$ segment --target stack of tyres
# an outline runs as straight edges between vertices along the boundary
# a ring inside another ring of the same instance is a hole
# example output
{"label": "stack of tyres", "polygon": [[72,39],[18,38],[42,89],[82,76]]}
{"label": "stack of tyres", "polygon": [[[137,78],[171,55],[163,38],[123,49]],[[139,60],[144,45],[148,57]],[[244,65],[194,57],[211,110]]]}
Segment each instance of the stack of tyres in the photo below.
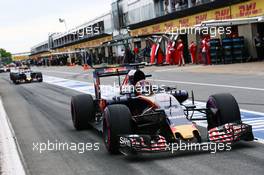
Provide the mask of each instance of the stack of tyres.
{"label": "stack of tyres", "polygon": [[245,58],[244,49],[245,51],[245,44],[244,37],[235,37],[237,38],[233,38],[233,59],[237,62],[243,62]]}
{"label": "stack of tyres", "polygon": [[211,60],[212,64],[219,64],[223,62],[222,57],[222,50],[221,43],[220,39],[210,39],[210,50]]}
{"label": "stack of tyres", "polygon": [[233,38],[226,38],[222,39],[223,54],[224,58],[224,63],[232,63],[233,61]]}

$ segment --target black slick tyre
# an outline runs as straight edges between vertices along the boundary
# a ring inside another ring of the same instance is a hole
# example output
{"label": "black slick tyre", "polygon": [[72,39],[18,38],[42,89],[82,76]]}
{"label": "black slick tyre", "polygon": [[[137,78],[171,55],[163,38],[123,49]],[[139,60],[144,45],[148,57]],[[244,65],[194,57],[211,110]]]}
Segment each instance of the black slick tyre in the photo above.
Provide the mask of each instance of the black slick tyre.
{"label": "black slick tyre", "polygon": [[132,133],[131,124],[131,120],[132,116],[130,111],[128,107],[125,105],[117,104],[115,105],[111,105],[106,108],[103,115],[103,135],[105,146],[109,153],[114,154],[115,154],[119,153],[120,137],[120,136],[125,135],[131,134]]}
{"label": "black slick tyre", "polygon": [[71,102],[71,109],[72,121],[74,126],[76,130],[83,130],[91,128],[89,123],[93,122],[95,119],[95,110],[93,98],[91,95],[87,94],[82,94],[84,95],[79,95],[72,97]]}
{"label": "black slick tyre", "polygon": [[207,114],[208,120],[208,130],[213,128],[216,127],[221,126],[228,123],[239,122],[241,122],[241,117],[240,110],[238,104],[236,100],[231,94],[226,93],[224,94],[217,94],[210,96],[207,102],[206,108],[209,109],[209,110]]}

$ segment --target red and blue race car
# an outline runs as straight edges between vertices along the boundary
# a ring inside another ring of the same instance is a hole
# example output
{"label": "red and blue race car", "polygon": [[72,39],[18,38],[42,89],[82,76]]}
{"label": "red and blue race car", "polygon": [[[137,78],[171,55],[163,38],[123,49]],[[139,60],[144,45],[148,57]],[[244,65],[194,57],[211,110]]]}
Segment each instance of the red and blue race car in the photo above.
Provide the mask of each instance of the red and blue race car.
{"label": "red and blue race car", "polygon": [[[152,75],[147,75],[141,70],[142,64],[136,64],[117,67],[107,67],[95,69],[93,74],[94,78],[94,82],[95,96],[84,94],[72,97],[71,104],[71,111],[73,124],[76,130],[81,130],[90,128],[91,126],[102,131],[105,145],[107,149],[110,153],[116,153],[121,152],[127,154],[145,152],[160,152],[169,151],[168,147],[171,143],[175,144],[186,143],[193,143],[202,144],[202,137],[199,128],[195,122],[202,120],[207,121],[208,143],[234,143],[241,140],[250,141],[255,140],[252,131],[252,126],[245,124],[241,121],[241,116],[239,107],[234,97],[230,94],[219,94],[211,95],[208,100],[205,108],[199,108],[195,106],[193,97],[191,105],[185,105],[185,101],[189,100],[189,95],[187,91],[183,90],[178,90],[173,87],[155,87],[146,79]],[[103,98],[100,80],[103,77],[111,77],[115,76],[119,78],[119,92]],[[121,83],[121,76],[126,76]],[[193,113],[200,113],[199,117]]]}

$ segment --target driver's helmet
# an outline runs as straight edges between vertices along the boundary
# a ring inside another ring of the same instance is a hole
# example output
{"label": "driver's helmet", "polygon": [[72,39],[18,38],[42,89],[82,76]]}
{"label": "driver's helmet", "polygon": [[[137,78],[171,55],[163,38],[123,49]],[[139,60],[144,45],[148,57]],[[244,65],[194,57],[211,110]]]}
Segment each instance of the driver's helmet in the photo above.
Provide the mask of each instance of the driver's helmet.
{"label": "driver's helmet", "polygon": [[140,80],[142,81],[138,81],[135,86],[135,90],[138,96],[139,95],[144,95],[149,96],[153,94],[152,84],[148,81],[146,80]]}
{"label": "driver's helmet", "polygon": [[146,78],[145,73],[140,70],[131,70],[128,74],[129,78],[129,82],[130,84],[135,86],[137,83],[138,82],[142,80],[145,80]]}
{"label": "driver's helmet", "polygon": [[20,67],[19,66],[19,71],[22,73],[30,72],[30,70],[28,66],[24,66],[24,65]]}
{"label": "driver's helmet", "polygon": [[23,70],[29,69],[29,67],[25,65],[22,66],[18,68],[21,69],[25,69]]}

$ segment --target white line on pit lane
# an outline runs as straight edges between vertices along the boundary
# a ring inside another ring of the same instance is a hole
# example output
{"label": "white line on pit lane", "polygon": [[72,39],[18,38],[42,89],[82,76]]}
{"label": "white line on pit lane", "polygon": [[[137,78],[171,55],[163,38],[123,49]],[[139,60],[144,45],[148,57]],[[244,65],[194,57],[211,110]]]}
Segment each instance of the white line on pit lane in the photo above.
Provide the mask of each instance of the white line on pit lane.
{"label": "white line on pit lane", "polygon": [[72,75],[90,75],[87,73],[82,73],[68,72],[60,71],[46,70],[41,70],[42,72],[53,73],[65,74]]}
{"label": "white line on pit lane", "polygon": [[182,81],[164,80],[156,79],[148,79],[150,80],[158,82],[172,83],[179,84],[197,85],[202,86],[207,86],[218,87],[229,88],[240,89],[249,90],[264,91],[264,89],[260,88],[248,87],[237,86],[227,85],[214,84],[204,83],[188,82]]}
{"label": "white line on pit lane", "polygon": [[253,114],[260,115],[264,116],[264,113],[260,112],[253,111],[245,110],[243,108],[242,112],[248,112]]}

